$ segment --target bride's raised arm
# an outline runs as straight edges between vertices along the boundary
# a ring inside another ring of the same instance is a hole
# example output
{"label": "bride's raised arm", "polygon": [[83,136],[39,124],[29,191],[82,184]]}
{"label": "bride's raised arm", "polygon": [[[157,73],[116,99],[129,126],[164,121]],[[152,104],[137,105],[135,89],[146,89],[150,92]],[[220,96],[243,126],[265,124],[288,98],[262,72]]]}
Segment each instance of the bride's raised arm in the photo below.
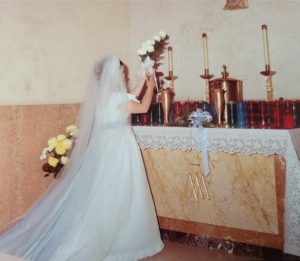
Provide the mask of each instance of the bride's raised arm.
{"label": "bride's raised arm", "polygon": [[136,97],[138,97],[140,94],[144,86],[147,76],[142,76],[144,77],[141,77],[138,83],[137,87],[136,87],[132,90],[129,92]]}
{"label": "bride's raised arm", "polygon": [[155,80],[153,75],[144,79],[142,86],[140,86],[137,88],[141,87],[141,90],[143,87],[146,79],[146,81],[147,89],[140,103],[132,101],[128,102],[128,111],[131,113],[143,113],[147,112],[151,103],[154,89],[155,85]]}

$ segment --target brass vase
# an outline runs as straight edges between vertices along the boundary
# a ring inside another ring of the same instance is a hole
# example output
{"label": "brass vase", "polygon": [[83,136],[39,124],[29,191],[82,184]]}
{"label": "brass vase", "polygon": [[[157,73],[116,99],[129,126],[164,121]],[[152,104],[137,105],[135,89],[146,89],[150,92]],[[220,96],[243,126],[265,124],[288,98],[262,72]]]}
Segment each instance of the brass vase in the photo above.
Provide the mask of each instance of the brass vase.
{"label": "brass vase", "polygon": [[164,125],[167,126],[170,124],[169,121],[169,115],[171,107],[171,90],[170,88],[166,88],[161,90],[161,102],[163,109],[164,121]]}
{"label": "brass vase", "polygon": [[217,119],[217,127],[223,127],[223,120],[225,105],[224,96],[224,92],[221,88],[218,88],[214,89],[213,101],[216,113]]}

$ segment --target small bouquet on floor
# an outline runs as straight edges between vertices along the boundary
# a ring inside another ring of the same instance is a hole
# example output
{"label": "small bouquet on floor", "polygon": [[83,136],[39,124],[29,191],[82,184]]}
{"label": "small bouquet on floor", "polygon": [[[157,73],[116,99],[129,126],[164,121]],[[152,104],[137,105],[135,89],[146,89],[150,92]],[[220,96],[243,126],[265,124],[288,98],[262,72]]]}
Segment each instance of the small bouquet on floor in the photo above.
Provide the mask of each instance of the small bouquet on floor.
{"label": "small bouquet on floor", "polygon": [[66,128],[65,134],[60,134],[55,137],[50,138],[48,141],[48,146],[43,149],[39,160],[46,160],[41,169],[47,174],[43,175],[46,177],[53,173],[54,178],[57,178],[59,173],[62,168],[68,161],[68,153],[71,149],[75,140],[77,131],[77,125],[71,125]]}
{"label": "small bouquet on floor", "polygon": [[157,69],[160,64],[159,61],[163,58],[162,55],[168,43],[167,41],[169,37],[165,32],[161,31],[158,34],[154,35],[152,39],[148,40],[142,44],[142,46],[137,52],[140,58],[141,63],[142,61],[140,73],[143,75],[153,74],[155,69]]}

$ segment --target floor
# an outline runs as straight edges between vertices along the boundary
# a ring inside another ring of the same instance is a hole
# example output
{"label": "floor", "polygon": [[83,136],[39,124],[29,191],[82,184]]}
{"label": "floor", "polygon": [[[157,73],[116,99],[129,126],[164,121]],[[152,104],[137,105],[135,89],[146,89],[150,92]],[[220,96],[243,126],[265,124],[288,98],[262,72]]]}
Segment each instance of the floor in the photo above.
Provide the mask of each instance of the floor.
{"label": "floor", "polygon": [[[264,256],[263,258],[246,256],[237,255],[229,254],[223,251],[219,251],[214,249],[210,251],[207,247],[191,246],[185,244],[164,240],[165,247],[164,247],[163,251],[151,257],[146,258],[141,261],[296,261],[300,260],[300,257],[291,256],[278,253],[276,254],[273,253],[268,256]],[[10,256],[0,252],[0,261],[22,261],[24,260],[19,258]]]}
{"label": "floor", "polygon": [[266,260],[268,259],[263,259],[251,257],[239,256],[217,251],[215,250],[210,250],[206,248],[191,246],[179,243],[167,241],[164,241],[165,246],[163,251],[156,255],[148,258],[143,259],[143,261],[253,261]]}

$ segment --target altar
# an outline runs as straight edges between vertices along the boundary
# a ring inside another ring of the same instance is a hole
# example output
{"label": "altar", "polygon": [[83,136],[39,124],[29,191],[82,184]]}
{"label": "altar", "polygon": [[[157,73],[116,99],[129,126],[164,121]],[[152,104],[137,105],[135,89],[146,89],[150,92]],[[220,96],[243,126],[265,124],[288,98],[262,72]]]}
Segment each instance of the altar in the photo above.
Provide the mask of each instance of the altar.
{"label": "altar", "polygon": [[[300,129],[288,130],[244,129],[228,129],[206,128],[201,131],[202,139],[198,128],[170,127],[150,127],[134,126],[134,131],[142,152],[161,228],[183,232],[208,236],[280,249],[289,254],[300,255],[300,196],[300,167],[298,155],[299,149]],[[203,170],[203,140],[205,140],[208,152],[209,174],[206,176]]]}

